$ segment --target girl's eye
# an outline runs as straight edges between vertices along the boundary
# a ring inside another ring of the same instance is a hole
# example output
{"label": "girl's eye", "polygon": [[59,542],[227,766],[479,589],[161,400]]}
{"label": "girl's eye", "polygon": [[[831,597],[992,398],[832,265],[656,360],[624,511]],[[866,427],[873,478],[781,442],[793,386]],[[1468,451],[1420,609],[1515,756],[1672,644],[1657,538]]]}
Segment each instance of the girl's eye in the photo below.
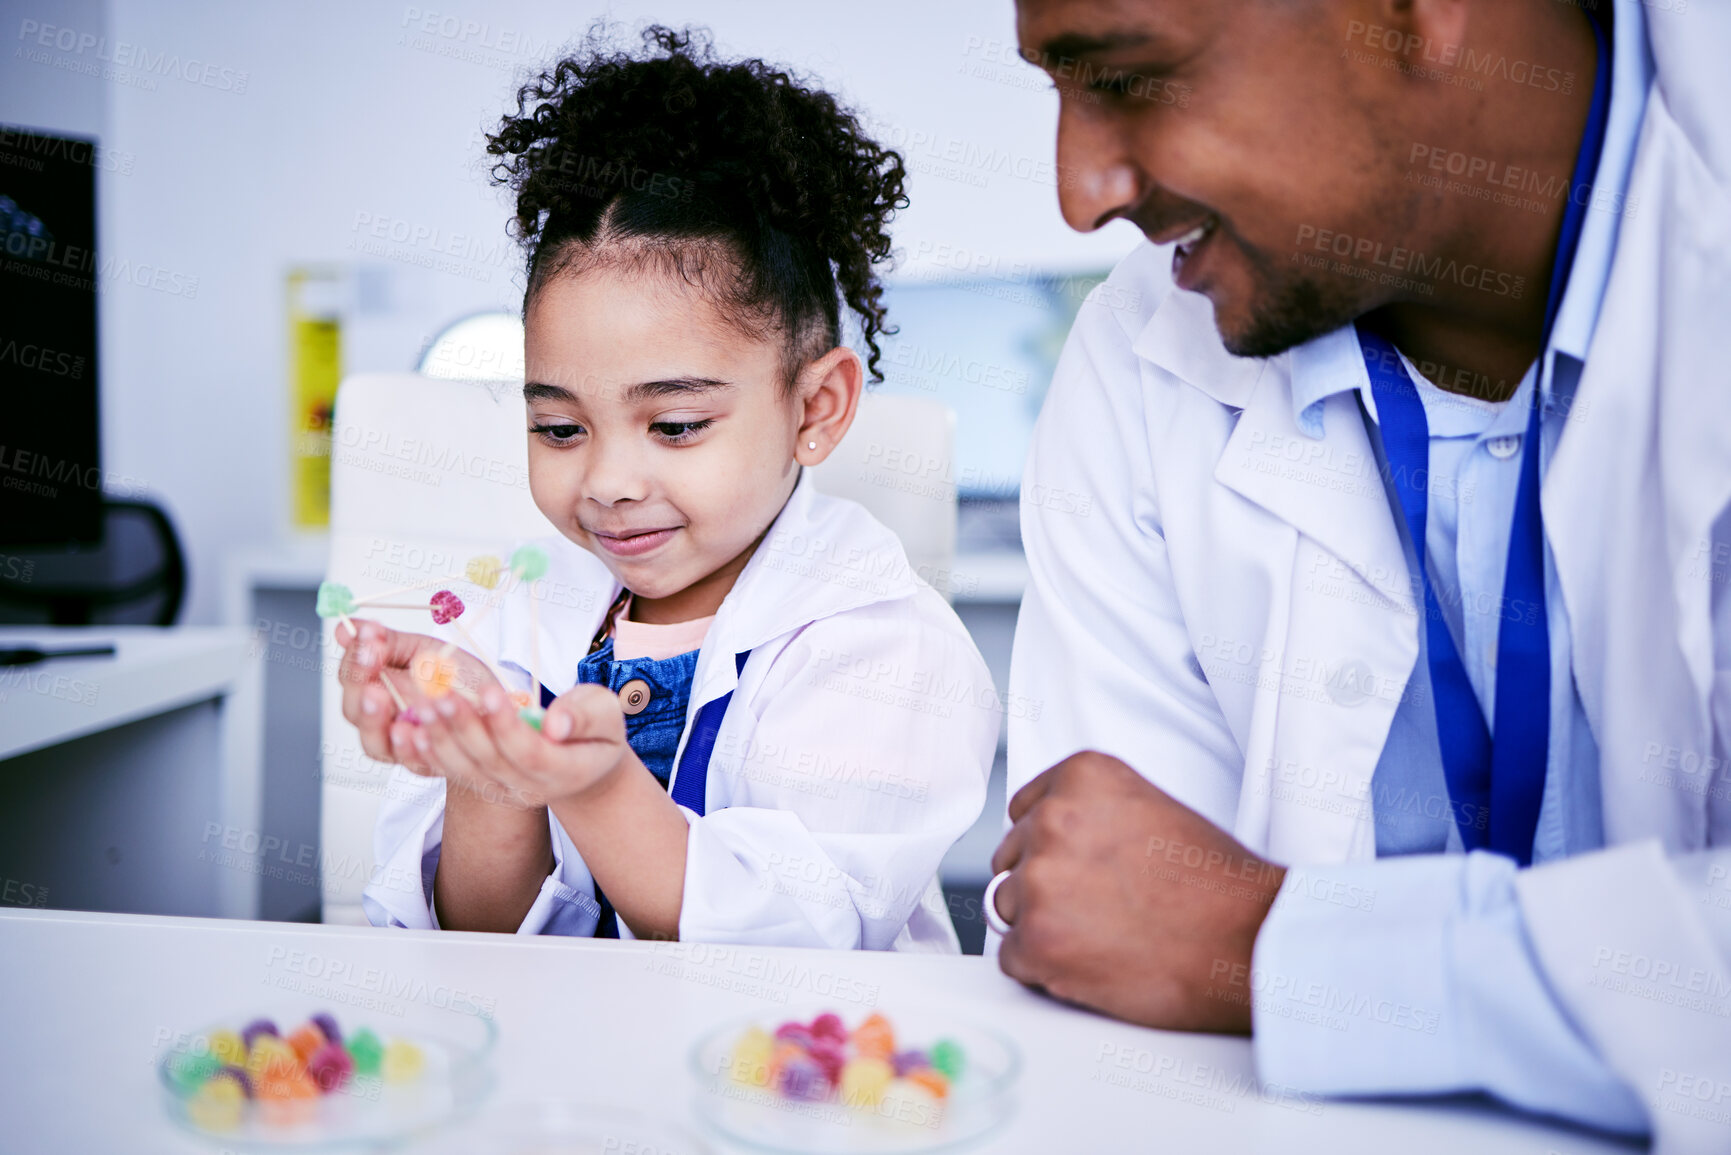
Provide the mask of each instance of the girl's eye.
{"label": "girl's eye", "polygon": [[691,439],[713,423],[713,418],[686,422],[659,422],[651,423],[650,429],[664,441],[671,444],[677,444]]}
{"label": "girl's eye", "polygon": [[567,444],[583,433],[583,429],[580,425],[572,424],[556,423],[554,424],[538,424],[530,427],[530,432],[540,437],[543,442],[549,445],[556,446]]}

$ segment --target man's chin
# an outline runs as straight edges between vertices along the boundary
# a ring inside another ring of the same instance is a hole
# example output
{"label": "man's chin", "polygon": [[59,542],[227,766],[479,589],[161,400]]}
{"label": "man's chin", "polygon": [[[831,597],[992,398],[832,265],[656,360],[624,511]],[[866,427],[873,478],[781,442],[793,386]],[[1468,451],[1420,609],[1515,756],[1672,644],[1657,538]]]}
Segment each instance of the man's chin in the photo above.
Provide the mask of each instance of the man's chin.
{"label": "man's chin", "polygon": [[1224,347],[1235,356],[1249,358],[1271,358],[1351,323],[1363,310],[1360,302],[1327,292],[1324,287],[1309,281],[1286,281],[1271,291],[1257,293],[1251,302],[1214,300],[1216,327]]}

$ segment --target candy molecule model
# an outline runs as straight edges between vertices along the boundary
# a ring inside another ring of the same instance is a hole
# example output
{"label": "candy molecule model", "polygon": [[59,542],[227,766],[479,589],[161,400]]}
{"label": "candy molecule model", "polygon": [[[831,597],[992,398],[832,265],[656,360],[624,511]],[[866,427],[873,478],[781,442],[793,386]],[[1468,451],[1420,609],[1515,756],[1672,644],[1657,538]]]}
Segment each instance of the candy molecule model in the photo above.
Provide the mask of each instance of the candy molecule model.
{"label": "candy molecule model", "polygon": [[164,1074],[177,1095],[185,1101],[189,1120],[206,1131],[233,1131],[245,1121],[249,1107],[263,1124],[288,1127],[311,1119],[319,1099],[366,1080],[401,1085],[417,1082],[424,1067],[424,1056],[414,1044],[397,1038],[386,1044],[366,1027],[345,1038],[333,1016],[320,1012],[284,1037],[273,1020],[258,1018],[237,1032],[221,1028],[195,1038],[187,1049],[171,1054],[164,1064]]}
{"label": "candy molecule model", "polygon": [[885,1015],[872,1013],[850,1032],[837,1014],[825,1012],[808,1023],[785,1021],[772,1033],[752,1026],[737,1039],[724,1067],[735,1082],[772,1091],[783,1098],[803,1102],[837,1102],[854,1109],[895,1118],[911,1118],[915,1110],[932,1111],[945,1100],[965,1069],[964,1049],[952,1039],[940,1039],[929,1050],[897,1049],[896,1032]]}
{"label": "candy molecule model", "polygon": [[[547,573],[550,559],[542,548],[525,544],[512,553],[508,564],[492,554],[475,556],[466,563],[462,577],[428,579],[381,594],[358,599],[347,585],[326,581],[318,589],[316,611],[322,619],[336,618],[354,635],[359,634],[351,616],[363,609],[426,609],[435,625],[451,627],[471,652],[482,661],[502,684],[508,681],[492,654],[475,638],[472,630],[498,602],[490,601],[464,625],[466,607],[461,597],[449,589],[436,589],[425,603],[392,601],[400,596],[451,581],[466,581],[489,592],[500,588],[507,578],[528,586],[532,645],[531,674],[535,686],[542,684],[539,648],[539,592],[533,584]],[[409,672],[417,687],[428,698],[437,699],[454,692],[478,708],[480,698],[460,683],[455,643],[447,643],[435,655],[418,659]],[[544,713],[532,693],[512,692],[509,697],[523,721],[539,730]],[[381,669],[379,678],[408,722],[420,720],[387,672]]]}

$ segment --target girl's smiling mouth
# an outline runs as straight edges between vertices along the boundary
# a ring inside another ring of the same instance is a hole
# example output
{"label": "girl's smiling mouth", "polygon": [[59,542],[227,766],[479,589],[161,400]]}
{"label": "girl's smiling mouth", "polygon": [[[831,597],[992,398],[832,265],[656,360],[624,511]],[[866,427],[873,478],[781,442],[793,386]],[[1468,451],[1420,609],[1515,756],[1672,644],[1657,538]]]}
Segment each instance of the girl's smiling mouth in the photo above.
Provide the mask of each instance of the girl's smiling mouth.
{"label": "girl's smiling mouth", "polygon": [[641,530],[628,530],[613,534],[590,530],[590,534],[601,547],[616,556],[635,557],[651,552],[670,540],[680,527],[668,527],[659,529]]}

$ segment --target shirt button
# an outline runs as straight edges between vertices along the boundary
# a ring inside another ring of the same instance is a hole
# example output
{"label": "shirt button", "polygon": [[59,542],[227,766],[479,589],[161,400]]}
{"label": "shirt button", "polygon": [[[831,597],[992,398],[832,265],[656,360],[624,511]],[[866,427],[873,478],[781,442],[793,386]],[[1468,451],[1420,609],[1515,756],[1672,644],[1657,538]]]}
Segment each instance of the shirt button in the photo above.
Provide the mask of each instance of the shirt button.
{"label": "shirt button", "polygon": [[1486,447],[1492,456],[1498,460],[1507,460],[1515,455],[1520,449],[1521,440],[1520,436],[1504,436],[1490,439],[1486,443]]}
{"label": "shirt button", "polygon": [[633,679],[624,684],[618,692],[622,710],[628,716],[634,716],[642,712],[650,702],[652,694],[649,684],[641,679]]}

